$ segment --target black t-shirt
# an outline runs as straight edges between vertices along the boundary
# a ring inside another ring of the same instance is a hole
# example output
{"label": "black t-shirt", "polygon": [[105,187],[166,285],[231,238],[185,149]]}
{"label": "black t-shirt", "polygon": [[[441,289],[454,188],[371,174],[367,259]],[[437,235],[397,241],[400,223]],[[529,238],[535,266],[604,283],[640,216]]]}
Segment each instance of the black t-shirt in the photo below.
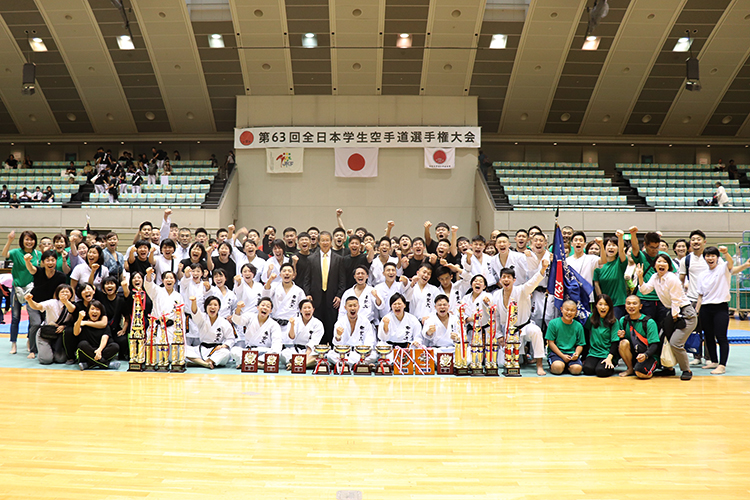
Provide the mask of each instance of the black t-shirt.
{"label": "black t-shirt", "polygon": [[34,286],[31,293],[35,302],[40,302],[54,298],[54,292],[59,285],[67,283],[66,275],[56,270],[51,278],[48,278],[45,269],[39,266],[33,280]]}
{"label": "black t-shirt", "polygon": [[227,263],[222,263],[217,255],[212,258],[214,269],[221,269],[225,271],[226,277],[226,285],[228,289],[233,289],[234,283],[234,276],[237,275],[236,263],[230,258],[229,258]]}
{"label": "black t-shirt", "polygon": [[125,298],[119,293],[115,296],[114,300],[110,301],[106,294],[100,290],[95,291],[95,299],[99,301],[103,304],[108,321],[108,325],[115,334],[121,329],[121,321],[125,311]]}
{"label": "black t-shirt", "polygon": [[412,278],[416,273],[423,263],[429,263],[429,261],[425,256],[422,260],[418,260],[413,257],[409,259],[409,263],[406,269],[405,268],[402,274],[408,278]]}
{"label": "black t-shirt", "polygon": [[140,272],[145,278],[147,269],[153,266],[149,263],[148,259],[143,261],[141,261],[137,255],[134,262],[128,264],[129,268],[129,272],[132,276],[135,272]]}
{"label": "black t-shirt", "polygon": [[331,252],[335,253],[343,257],[345,256],[346,249],[343,247],[340,249],[335,249],[331,248]]}
{"label": "black t-shirt", "polygon": [[79,336],[79,341],[87,341],[95,350],[99,348],[103,335],[108,335],[108,343],[113,342],[110,326],[106,326],[105,328],[96,328],[89,326],[81,326],[81,332]]}
{"label": "black t-shirt", "polygon": [[[189,268],[193,263],[190,258],[182,259],[179,264],[183,266],[182,270],[183,274],[189,273]],[[201,259],[198,263],[201,267],[203,272],[203,277],[207,277],[208,269],[207,262],[205,259]]]}
{"label": "black t-shirt", "polygon": [[17,168],[18,162],[16,159],[8,159],[7,161],[6,159],[6,164],[11,168]]}
{"label": "black t-shirt", "polygon": [[356,283],[353,274],[355,269],[360,266],[365,266],[369,271],[370,265],[365,254],[360,254],[355,257],[348,255],[344,257],[344,269],[346,280],[346,289],[353,287]]}

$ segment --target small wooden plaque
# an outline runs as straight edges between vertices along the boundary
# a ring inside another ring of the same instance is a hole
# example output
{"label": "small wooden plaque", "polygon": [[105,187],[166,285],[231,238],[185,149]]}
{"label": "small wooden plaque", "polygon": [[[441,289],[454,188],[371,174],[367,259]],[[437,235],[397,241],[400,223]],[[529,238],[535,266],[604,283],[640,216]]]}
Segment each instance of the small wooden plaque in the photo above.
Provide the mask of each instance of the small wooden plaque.
{"label": "small wooden plaque", "polygon": [[257,372],[258,368],[258,352],[254,350],[243,350],[242,355],[241,372]]}
{"label": "small wooden plaque", "polygon": [[291,372],[295,374],[305,374],[307,366],[306,365],[306,354],[293,354],[291,361]]}
{"label": "small wooden plaque", "polygon": [[[406,349],[395,349],[394,352],[394,373],[397,375],[412,375],[414,371],[412,363],[410,359],[406,355]],[[409,349],[409,354],[413,356],[413,350]]]}
{"label": "small wooden plaque", "polygon": [[275,353],[266,353],[264,361],[264,373],[278,373],[279,369],[279,355]]}
{"label": "small wooden plaque", "polygon": [[435,363],[434,352],[432,349],[418,348],[413,351],[416,364],[419,369],[414,368],[414,373],[417,375],[431,375],[435,374]]}
{"label": "small wooden plaque", "polygon": [[437,373],[443,375],[453,375],[454,363],[454,357],[453,353],[446,352],[442,353],[437,353]]}

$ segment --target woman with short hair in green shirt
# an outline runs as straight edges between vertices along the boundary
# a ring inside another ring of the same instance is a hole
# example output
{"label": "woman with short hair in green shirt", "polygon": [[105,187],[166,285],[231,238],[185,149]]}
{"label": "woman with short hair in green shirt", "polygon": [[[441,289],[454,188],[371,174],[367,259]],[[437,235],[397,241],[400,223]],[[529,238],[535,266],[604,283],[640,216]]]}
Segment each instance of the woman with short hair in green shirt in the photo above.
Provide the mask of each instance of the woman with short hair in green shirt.
{"label": "woman with short hair in green shirt", "polygon": [[613,360],[617,355],[620,341],[618,334],[618,323],[614,313],[613,300],[607,294],[601,294],[596,297],[595,306],[584,328],[589,331],[589,352],[583,363],[583,374],[588,375],[595,375],[599,377],[611,377],[615,371]]}
{"label": "woman with short hair in green shirt", "polygon": [[594,282],[595,292],[598,296],[602,294],[610,296],[614,305],[614,313],[616,320],[626,315],[625,307],[625,303],[628,293],[627,284],[624,275],[628,265],[628,261],[624,247],[623,230],[616,230],[616,237],[611,237],[606,240],[605,247],[605,252],[607,263],[594,271]]}
{"label": "woman with short hair in green shirt", "polygon": [[[10,331],[11,354],[17,354],[17,339],[21,315],[21,309],[25,301],[23,297],[32,289],[33,276],[27,269],[24,255],[28,253],[32,255],[32,265],[38,267],[40,262],[41,254],[36,248],[37,244],[37,235],[31,231],[22,231],[19,241],[19,248],[9,249],[15,237],[15,231],[11,231],[2,252],[3,257],[10,260],[12,264],[13,289],[11,293],[12,303],[12,319]],[[28,347],[29,351],[28,358],[35,359],[37,350],[36,343],[36,334],[42,323],[41,313],[28,307],[29,324],[28,329]]]}

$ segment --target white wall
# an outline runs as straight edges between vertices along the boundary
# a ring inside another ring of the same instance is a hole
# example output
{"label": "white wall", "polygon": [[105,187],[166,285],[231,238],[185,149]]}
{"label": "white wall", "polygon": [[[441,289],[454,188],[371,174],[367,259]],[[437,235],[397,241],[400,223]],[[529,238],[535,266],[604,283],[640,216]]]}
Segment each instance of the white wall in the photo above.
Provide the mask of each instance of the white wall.
{"label": "white wall", "polygon": [[[265,150],[237,149],[237,162],[240,175],[239,217],[238,225],[259,228],[265,225],[274,225],[278,231],[289,225],[301,230],[313,225],[329,231],[336,227],[335,209],[344,209],[343,219],[347,227],[365,226],[376,235],[382,234],[388,220],[396,221],[395,233],[422,234],[424,220],[431,220],[434,224],[441,221],[467,229],[467,234],[476,230],[474,212],[474,178],[477,161],[477,149],[457,149],[456,154],[456,168],[452,170],[428,170],[424,168],[424,154],[422,148],[380,149],[378,177],[370,179],[335,178],[334,173],[334,150],[307,148],[305,152],[303,174],[266,174]],[[358,97],[318,96],[286,96],[282,97],[238,97],[238,127],[268,125],[389,125],[398,123],[412,125],[476,125],[476,98],[399,97],[381,96]]]}

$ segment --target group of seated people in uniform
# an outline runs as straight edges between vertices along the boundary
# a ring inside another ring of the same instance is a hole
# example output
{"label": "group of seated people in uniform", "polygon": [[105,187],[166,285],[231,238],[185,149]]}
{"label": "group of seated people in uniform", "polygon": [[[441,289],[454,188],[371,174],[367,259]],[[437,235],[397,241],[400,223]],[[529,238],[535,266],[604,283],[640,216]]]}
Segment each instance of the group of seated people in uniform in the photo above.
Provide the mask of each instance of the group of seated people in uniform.
{"label": "group of seated people in uniform", "polygon": [[[658,232],[648,232],[640,243],[637,226],[587,243],[586,235],[567,226],[562,231],[567,265],[594,289],[585,306],[592,312],[587,320],[580,314],[581,304],[568,299],[558,308],[547,290],[552,239],[537,226],[510,234],[496,229],[488,236],[459,237],[459,227],[425,222],[423,236],[393,235],[394,221],[388,221],[381,237],[363,227],[346,230],[340,208],[336,213],[338,225],[331,233],[314,227],[302,232],[287,226],[279,239],[273,226],[258,230],[230,226],[217,231],[214,239],[202,228],[194,230],[171,223],[172,210],[167,209],[159,226],[143,221],[130,247],[120,253],[118,234],[77,230],[38,240],[35,233],[23,230],[14,249],[15,232],[11,232],[2,254],[12,264],[13,286],[11,353],[15,354],[21,309],[25,303],[29,316],[28,357],[43,363],[78,364],[80,368],[118,368],[120,360],[128,360],[134,296],[144,297],[144,321],[157,320],[171,338],[176,324],[184,324],[187,364],[205,367],[240,366],[243,349],[257,349],[262,362],[266,353],[277,353],[288,369],[294,354],[306,354],[308,367],[316,364],[316,345],[423,347],[451,353],[462,338],[468,343],[475,331],[495,330],[501,350],[508,327],[519,331],[524,361],[534,365],[538,375],[557,374],[612,376],[622,360],[621,376],[675,375],[675,368],[660,363],[664,343],[669,344],[683,381],[692,378],[691,364],[724,374],[729,352],[727,337],[730,274],[743,271],[750,262],[736,266],[726,247],[707,247],[705,234],[695,229],[688,240],[675,241],[675,259]],[[684,346],[700,321],[705,343],[690,358]],[[375,348],[363,361],[353,348],[347,359],[350,364],[375,362]],[[333,348],[327,354],[332,363],[341,361]]]}

